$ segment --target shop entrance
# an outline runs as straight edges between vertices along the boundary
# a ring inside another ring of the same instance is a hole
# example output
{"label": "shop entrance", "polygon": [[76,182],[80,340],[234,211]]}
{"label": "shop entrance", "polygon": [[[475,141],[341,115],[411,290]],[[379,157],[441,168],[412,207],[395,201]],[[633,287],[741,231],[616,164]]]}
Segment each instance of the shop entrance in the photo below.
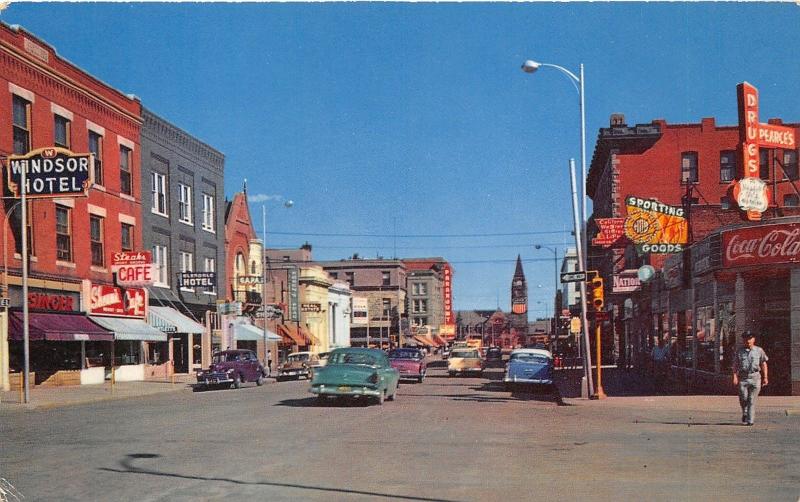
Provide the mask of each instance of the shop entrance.
{"label": "shop entrance", "polygon": [[791,391],[790,356],[791,352],[790,307],[790,299],[789,278],[787,273],[785,277],[780,277],[766,281],[761,290],[760,328],[757,332],[756,343],[763,348],[769,358],[768,367],[769,385],[761,390],[764,395],[789,395]]}
{"label": "shop entrance", "polygon": [[188,335],[186,334],[182,333],[180,334],[176,334],[173,339],[173,356],[175,372],[178,373],[188,373],[189,344]]}

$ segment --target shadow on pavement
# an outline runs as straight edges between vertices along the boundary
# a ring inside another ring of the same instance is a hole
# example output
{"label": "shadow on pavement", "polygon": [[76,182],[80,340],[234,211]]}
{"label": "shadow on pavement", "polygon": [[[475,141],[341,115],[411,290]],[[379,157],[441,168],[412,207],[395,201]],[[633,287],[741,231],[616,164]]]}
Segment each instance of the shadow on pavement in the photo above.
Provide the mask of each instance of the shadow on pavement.
{"label": "shadow on pavement", "polygon": [[229,483],[239,485],[266,486],[288,488],[336,493],[343,494],[363,495],[377,497],[383,497],[391,499],[451,502],[444,499],[400,495],[391,493],[385,493],[330,487],[324,487],[292,483],[265,481],[246,481],[229,478],[205,476],[187,475],[143,468],[133,465],[135,460],[141,460],[161,458],[160,454],[146,453],[135,453],[127,455],[119,462],[120,468],[116,469],[110,468],[98,468],[102,471],[123,474],[134,474],[167,477],[191,480]]}

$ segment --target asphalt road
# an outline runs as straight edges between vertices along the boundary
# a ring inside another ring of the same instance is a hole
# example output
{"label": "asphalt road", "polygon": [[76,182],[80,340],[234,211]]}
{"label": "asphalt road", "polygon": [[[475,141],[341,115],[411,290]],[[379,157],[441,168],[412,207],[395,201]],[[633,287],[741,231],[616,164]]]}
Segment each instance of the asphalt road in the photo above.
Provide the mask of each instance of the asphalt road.
{"label": "asphalt road", "polygon": [[731,398],[731,412],[670,404],[669,398],[622,398],[600,402],[567,399],[563,404],[552,395],[505,391],[500,381],[502,369],[489,370],[484,378],[448,378],[442,366],[431,368],[424,384],[402,383],[397,399],[382,406],[332,402],[320,406],[303,380],[241,389],[198,393],[186,391],[39,411],[4,411],[0,416],[0,476],[13,484],[29,501],[79,501],[286,500],[575,500],[797,500],[800,493],[800,443],[797,439],[800,416],[764,411],[755,427],[739,426],[735,398]]}

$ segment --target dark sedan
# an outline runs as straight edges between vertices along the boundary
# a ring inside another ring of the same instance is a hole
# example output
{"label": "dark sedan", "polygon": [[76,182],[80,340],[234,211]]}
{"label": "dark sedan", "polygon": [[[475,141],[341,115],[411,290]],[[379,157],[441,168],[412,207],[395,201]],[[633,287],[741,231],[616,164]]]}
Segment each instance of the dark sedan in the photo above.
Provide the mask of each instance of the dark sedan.
{"label": "dark sedan", "polygon": [[226,350],[214,354],[211,365],[208,369],[200,371],[196,374],[197,382],[195,389],[199,390],[214,386],[232,386],[238,389],[245,382],[254,382],[259,386],[263,384],[267,373],[254,352],[249,350]]}

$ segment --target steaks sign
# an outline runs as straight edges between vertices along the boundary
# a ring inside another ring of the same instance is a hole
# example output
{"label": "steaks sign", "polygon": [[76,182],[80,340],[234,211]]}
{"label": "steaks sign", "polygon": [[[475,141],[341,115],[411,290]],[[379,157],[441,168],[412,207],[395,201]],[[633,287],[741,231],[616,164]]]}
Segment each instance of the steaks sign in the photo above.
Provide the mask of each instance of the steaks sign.
{"label": "steaks sign", "polygon": [[766,225],[723,232],[722,237],[722,261],[724,267],[788,263],[800,262],[800,224],[784,224],[782,225]]}

